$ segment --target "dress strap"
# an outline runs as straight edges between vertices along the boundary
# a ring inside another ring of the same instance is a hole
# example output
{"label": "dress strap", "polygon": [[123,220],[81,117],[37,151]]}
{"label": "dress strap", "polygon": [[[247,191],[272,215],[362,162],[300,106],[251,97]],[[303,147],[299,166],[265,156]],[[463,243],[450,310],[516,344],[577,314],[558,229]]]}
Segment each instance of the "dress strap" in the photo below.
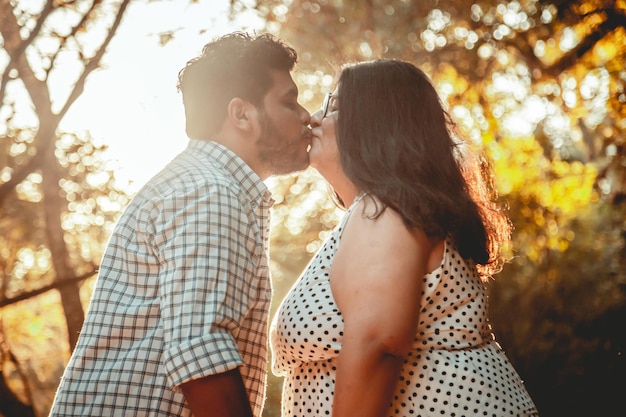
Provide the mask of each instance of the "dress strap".
{"label": "dress strap", "polygon": [[363,198],[367,193],[360,193],[353,201],[344,214],[338,227],[337,228],[337,237],[336,235],[337,240],[340,240],[343,233],[343,230],[350,216],[355,209],[358,204]]}
{"label": "dress strap", "polygon": [[367,193],[360,193],[353,201],[350,206],[347,210],[344,216],[344,222],[348,220],[347,219],[354,210],[358,204],[363,198],[366,194]]}
{"label": "dress strap", "polygon": [[356,196],[352,204],[351,203],[351,208],[356,206],[358,203],[366,194],[365,192],[362,192]]}

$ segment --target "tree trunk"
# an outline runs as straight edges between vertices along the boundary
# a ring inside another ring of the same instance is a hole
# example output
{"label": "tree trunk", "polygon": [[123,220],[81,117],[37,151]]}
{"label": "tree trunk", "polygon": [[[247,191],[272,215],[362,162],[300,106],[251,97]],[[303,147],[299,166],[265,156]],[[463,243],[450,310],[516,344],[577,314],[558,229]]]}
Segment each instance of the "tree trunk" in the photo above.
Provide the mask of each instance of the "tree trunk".
{"label": "tree trunk", "polygon": [[[59,165],[55,153],[55,146],[47,146],[45,149],[44,162],[42,166],[42,184],[44,200],[45,221],[46,235],[57,282],[75,278],[75,274],[71,266],[69,254],[65,243],[61,217],[67,202],[62,197],[59,183],[61,178]],[[84,319],[84,313],[79,292],[79,285],[76,283],[60,286],[59,291],[66,321],[70,351],[75,347]],[[46,125],[46,121],[42,121],[40,129],[46,133],[41,136],[47,140],[55,141],[55,126]]]}
{"label": "tree trunk", "polygon": [[6,417],[35,417],[35,413],[32,406],[22,403],[9,388],[6,383],[3,372],[0,369],[0,413]]}

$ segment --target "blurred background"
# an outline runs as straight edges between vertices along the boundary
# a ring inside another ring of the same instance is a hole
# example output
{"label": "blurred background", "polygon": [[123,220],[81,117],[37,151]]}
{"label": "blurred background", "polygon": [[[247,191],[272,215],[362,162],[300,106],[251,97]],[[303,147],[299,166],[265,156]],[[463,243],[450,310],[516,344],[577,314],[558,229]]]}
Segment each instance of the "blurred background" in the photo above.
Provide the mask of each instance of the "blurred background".
{"label": "blurred background", "polygon": [[[182,102],[175,88],[178,70],[212,38],[233,30],[271,32],[283,38],[298,51],[300,58],[294,76],[301,92],[300,101],[312,113],[318,108],[324,93],[333,89],[335,71],[344,63],[383,57],[408,59],[430,75],[447,108],[468,140],[482,148],[494,164],[496,185],[516,228],[507,265],[488,285],[492,323],[497,338],[524,379],[542,416],[626,416],[626,101],[626,0],[472,0],[360,0],[0,0],[0,416],[46,416],[63,370],[82,325],[102,251],[118,215],[141,185],[186,146]],[[273,178],[268,182],[275,195],[271,249],[274,292],[273,311],[341,215],[329,198],[327,185],[312,168],[298,175]],[[271,375],[264,417],[279,417],[281,380]]]}

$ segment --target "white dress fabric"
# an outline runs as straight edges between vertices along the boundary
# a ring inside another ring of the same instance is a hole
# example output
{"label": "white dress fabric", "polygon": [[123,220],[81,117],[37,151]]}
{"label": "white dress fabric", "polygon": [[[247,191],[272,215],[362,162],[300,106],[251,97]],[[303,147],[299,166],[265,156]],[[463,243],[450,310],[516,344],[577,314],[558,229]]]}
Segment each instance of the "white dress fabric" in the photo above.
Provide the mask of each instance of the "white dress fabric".
{"label": "white dress fabric", "polygon": [[[389,416],[429,416],[446,417],[477,416],[538,416],[535,406],[519,376],[492,335],[488,321],[486,290],[472,263],[462,259],[451,240],[446,239],[443,259],[439,267],[423,277],[424,284],[421,299],[419,321],[413,345],[405,361],[388,412]],[[344,225],[360,199],[359,197],[347,211],[340,224],[309,264],[281,304],[273,321],[271,330],[272,370],[277,376],[283,376],[282,417],[310,417],[331,415],[336,371],[336,360],[342,346],[343,324],[341,313],[333,298],[329,278],[330,267],[339,244]]]}

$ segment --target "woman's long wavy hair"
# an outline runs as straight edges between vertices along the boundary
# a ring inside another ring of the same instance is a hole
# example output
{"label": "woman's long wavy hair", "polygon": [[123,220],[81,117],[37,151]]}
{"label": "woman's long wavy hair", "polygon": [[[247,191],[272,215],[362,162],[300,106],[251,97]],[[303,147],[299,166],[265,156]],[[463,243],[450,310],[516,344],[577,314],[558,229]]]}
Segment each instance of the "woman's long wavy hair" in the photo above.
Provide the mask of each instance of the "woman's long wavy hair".
{"label": "woman's long wavy hair", "polygon": [[362,191],[374,196],[383,204],[377,208],[376,217],[388,206],[399,212],[407,226],[421,228],[429,236],[442,238],[451,235],[463,257],[474,261],[482,278],[486,280],[501,269],[503,262],[501,247],[510,239],[511,223],[501,207],[496,204],[496,191],[493,186],[490,163],[456,135],[453,122],[443,108],[437,93],[426,75],[412,64],[404,61],[383,59],[344,66],[338,80],[338,109],[337,140],[344,172]]}

